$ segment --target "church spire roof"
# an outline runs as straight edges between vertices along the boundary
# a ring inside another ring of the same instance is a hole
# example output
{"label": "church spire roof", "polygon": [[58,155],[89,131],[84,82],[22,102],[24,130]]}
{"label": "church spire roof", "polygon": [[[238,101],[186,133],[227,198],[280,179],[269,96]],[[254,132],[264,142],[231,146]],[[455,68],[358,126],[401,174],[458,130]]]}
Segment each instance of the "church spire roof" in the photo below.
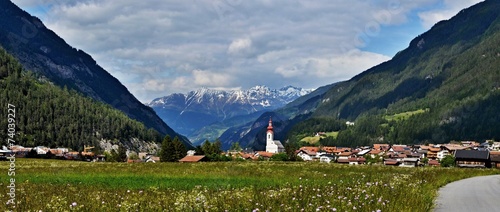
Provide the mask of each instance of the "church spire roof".
{"label": "church spire roof", "polygon": [[269,124],[267,128],[268,132],[273,132],[272,119],[270,116]]}

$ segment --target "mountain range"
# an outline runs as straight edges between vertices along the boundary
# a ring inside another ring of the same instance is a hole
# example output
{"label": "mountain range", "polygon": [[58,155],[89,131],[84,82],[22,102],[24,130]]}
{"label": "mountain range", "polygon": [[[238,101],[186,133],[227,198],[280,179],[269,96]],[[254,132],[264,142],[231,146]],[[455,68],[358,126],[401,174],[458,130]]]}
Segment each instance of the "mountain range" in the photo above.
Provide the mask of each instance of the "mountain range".
{"label": "mountain range", "polygon": [[312,90],[288,86],[278,89],[272,89],[266,86],[261,85],[245,90],[231,90],[227,91],[204,88],[184,94],[178,93],[155,99],[147,105],[153,108],[162,119],[172,127],[175,131],[188,136],[193,143],[197,144],[207,139],[214,139],[220,136],[220,132],[239,122],[249,119],[257,117],[264,112],[274,110],[280,108],[298,98],[311,92]]}
{"label": "mountain range", "polygon": [[[414,38],[406,49],[399,52],[390,60],[367,70],[349,80],[329,85],[317,91],[304,96],[280,109],[273,111],[282,121],[283,131],[277,133],[293,142],[297,142],[302,138],[313,133],[313,128],[339,132],[338,138],[331,138],[331,145],[344,145],[349,146],[364,145],[377,142],[398,143],[440,143],[452,140],[471,140],[500,139],[500,115],[496,111],[500,111],[500,23],[500,0],[487,0],[461,11],[449,20],[439,22],[428,31]],[[224,134],[220,141],[228,143],[243,139],[251,147],[257,150],[263,150],[264,142],[251,126],[262,126],[266,118],[262,117]],[[355,127],[339,128],[337,124],[326,126],[325,122],[313,120],[337,120],[336,123],[355,121]],[[414,114],[399,120],[390,117]]]}

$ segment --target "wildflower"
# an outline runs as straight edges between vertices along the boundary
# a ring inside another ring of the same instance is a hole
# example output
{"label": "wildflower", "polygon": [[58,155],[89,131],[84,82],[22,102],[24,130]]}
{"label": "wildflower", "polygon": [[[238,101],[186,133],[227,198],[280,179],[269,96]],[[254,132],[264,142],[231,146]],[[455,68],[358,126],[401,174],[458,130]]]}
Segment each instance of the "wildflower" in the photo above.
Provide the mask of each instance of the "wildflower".
{"label": "wildflower", "polygon": [[336,208],[332,208],[332,211],[337,211],[337,209]]}
{"label": "wildflower", "polygon": [[76,201],[75,203],[74,201],[71,205],[72,207],[76,207],[77,205]]}
{"label": "wildflower", "polygon": [[259,211],[259,208],[257,208],[252,211],[252,212],[256,212]]}
{"label": "wildflower", "polygon": [[381,210],[379,209],[377,209],[376,212],[381,212]]}

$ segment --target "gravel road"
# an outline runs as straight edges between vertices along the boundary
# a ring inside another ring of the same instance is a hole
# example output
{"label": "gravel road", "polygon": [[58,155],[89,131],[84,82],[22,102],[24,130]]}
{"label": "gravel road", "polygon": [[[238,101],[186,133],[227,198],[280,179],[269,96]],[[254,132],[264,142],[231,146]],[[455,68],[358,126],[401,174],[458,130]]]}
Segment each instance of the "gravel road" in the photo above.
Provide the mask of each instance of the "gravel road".
{"label": "gravel road", "polygon": [[434,212],[491,212],[500,211],[500,174],[491,176],[475,177],[453,182],[441,188],[439,191],[438,197],[436,201],[436,206]]}

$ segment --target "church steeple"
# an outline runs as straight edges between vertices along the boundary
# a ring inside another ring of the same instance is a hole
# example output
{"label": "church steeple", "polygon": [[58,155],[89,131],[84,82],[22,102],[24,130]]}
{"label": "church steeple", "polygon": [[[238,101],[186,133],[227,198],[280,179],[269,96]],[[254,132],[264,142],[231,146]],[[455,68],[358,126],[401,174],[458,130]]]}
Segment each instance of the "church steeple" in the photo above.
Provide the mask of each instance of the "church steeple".
{"label": "church steeple", "polygon": [[267,128],[268,132],[271,131],[272,133],[273,129],[272,123],[272,119],[270,116],[269,124]]}
{"label": "church steeple", "polygon": [[267,143],[272,142],[273,142],[274,138],[274,136],[272,135],[274,135],[272,123],[272,119],[270,116],[269,124],[267,128]]}

